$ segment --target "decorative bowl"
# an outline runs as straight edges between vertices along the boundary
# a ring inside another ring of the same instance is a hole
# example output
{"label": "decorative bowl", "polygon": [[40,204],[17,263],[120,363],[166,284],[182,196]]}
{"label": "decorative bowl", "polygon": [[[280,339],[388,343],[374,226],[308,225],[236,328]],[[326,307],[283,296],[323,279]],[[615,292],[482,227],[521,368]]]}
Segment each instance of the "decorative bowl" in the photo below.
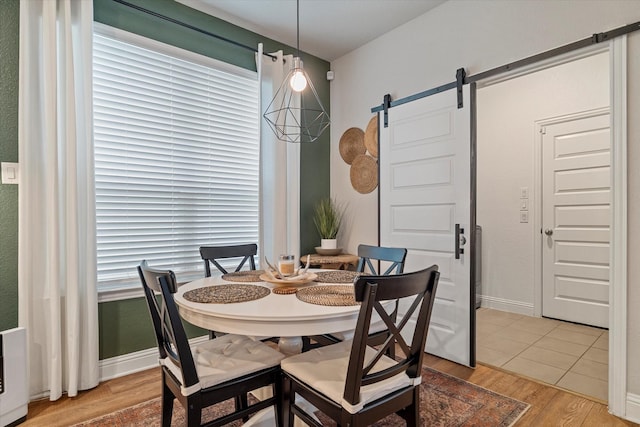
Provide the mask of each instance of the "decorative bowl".
{"label": "decorative bowl", "polygon": [[317,254],[325,256],[333,256],[338,255],[342,253],[342,248],[328,249],[327,249],[320,247],[315,247],[315,250]]}

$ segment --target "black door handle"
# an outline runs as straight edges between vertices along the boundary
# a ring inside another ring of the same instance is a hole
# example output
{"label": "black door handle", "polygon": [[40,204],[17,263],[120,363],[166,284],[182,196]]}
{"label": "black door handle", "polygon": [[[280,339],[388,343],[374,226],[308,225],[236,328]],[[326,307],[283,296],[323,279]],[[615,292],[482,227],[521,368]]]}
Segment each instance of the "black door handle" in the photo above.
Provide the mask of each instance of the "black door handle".
{"label": "black door handle", "polygon": [[455,259],[460,259],[460,255],[465,253],[464,252],[464,248],[461,247],[461,242],[463,246],[466,242],[466,239],[464,235],[464,228],[460,227],[460,224],[455,224]]}

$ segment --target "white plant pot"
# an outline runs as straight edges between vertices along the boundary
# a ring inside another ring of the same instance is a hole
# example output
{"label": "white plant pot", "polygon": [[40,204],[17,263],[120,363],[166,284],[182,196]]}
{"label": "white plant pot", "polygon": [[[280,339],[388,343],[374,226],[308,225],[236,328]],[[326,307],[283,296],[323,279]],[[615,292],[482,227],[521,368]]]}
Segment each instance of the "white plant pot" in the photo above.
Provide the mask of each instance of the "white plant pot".
{"label": "white plant pot", "polygon": [[337,239],[321,239],[321,248],[324,249],[337,249]]}

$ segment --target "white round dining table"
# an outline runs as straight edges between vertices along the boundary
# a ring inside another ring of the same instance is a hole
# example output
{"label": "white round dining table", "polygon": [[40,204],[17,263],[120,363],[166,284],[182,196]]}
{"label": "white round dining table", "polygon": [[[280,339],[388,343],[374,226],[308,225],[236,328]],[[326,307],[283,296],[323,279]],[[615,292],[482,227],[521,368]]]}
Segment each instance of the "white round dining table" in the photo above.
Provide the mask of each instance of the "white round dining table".
{"label": "white round dining table", "polygon": [[[271,292],[265,297],[250,301],[235,303],[198,303],[184,299],[184,293],[199,288],[224,284],[246,284],[262,286],[273,289],[279,286],[268,282],[235,282],[225,281],[219,275],[193,281],[179,287],[174,297],[181,317],[190,323],[208,330],[261,337],[279,337],[278,349],[287,356],[302,351],[302,336],[309,336],[353,330],[356,325],[360,305],[345,306],[329,306],[312,304],[299,300],[295,294],[276,294]],[[268,408],[261,411],[250,419],[244,426],[265,427],[274,425],[273,409]],[[272,394],[268,387],[252,393],[261,399]],[[302,399],[298,404],[305,406],[308,413],[313,413],[313,407]],[[329,283],[311,282],[296,287],[301,288]],[[296,417],[294,427],[306,425]],[[310,269],[309,271],[317,272],[324,270]]]}
{"label": "white round dining table", "polygon": [[[189,301],[183,297],[185,292],[199,288],[224,284],[242,285],[246,284],[262,286],[272,289],[278,286],[267,282],[254,282],[246,283],[225,281],[219,275],[193,281],[179,287],[174,297],[181,317],[190,323],[208,330],[219,332],[266,337],[280,337],[280,349],[288,355],[301,350],[301,337],[353,330],[355,327],[360,306],[331,306],[311,304],[298,299],[295,294],[280,295],[271,292],[265,297],[250,301],[235,303],[201,303]],[[307,284],[296,286],[300,288],[322,284],[317,282],[311,282]]]}

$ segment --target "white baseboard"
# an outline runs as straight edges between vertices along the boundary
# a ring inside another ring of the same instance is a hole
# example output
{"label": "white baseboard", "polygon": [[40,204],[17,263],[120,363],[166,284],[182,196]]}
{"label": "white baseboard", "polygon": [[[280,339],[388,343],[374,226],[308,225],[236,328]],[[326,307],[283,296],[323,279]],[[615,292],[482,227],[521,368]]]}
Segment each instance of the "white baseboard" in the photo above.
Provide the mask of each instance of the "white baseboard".
{"label": "white baseboard", "polygon": [[151,348],[114,357],[108,359],[104,359],[99,362],[99,372],[100,382],[127,375],[154,367],[159,366],[158,361],[158,348]]}
{"label": "white baseboard", "polygon": [[532,303],[525,303],[518,301],[509,300],[485,295],[480,295],[481,303],[481,307],[489,308],[509,312],[530,316],[534,316],[534,308]]}
{"label": "white baseboard", "polygon": [[[156,346],[152,348],[138,351],[106,359],[100,360],[99,365],[100,382],[120,377],[158,366],[158,350]],[[189,340],[191,346],[196,345],[207,340],[207,336],[193,338]]]}
{"label": "white baseboard", "polygon": [[636,423],[640,423],[640,395],[635,394],[631,393],[627,393],[625,419]]}

